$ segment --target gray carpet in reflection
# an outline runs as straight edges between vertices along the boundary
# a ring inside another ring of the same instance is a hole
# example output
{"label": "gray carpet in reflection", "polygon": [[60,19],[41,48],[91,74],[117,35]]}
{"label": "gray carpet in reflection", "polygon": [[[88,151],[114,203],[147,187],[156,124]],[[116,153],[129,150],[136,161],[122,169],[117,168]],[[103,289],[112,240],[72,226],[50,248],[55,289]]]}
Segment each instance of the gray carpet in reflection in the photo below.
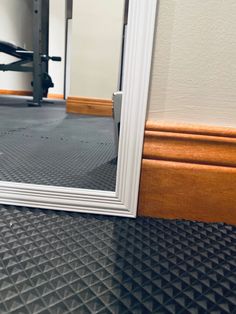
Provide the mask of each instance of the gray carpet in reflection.
{"label": "gray carpet in reflection", "polygon": [[0,181],[9,181],[58,186],[114,191],[116,179],[116,165],[113,161],[115,158],[114,144],[113,121],[111,118],[106,118],[66,114],[63,102],[57,102],[45,105],[39,108],[31,108],[27,106],[27,101],[24,99],[5,97],[0,97]]}

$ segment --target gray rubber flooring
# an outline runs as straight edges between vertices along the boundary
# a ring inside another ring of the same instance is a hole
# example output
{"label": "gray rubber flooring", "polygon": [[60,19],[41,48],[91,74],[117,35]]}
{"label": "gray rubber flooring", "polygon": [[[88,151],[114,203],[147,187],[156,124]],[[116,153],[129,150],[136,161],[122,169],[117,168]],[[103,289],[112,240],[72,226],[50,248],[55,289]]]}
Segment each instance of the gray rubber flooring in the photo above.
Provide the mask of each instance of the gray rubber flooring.
{"label": "gray rubber flooring", "polygon": [[156,219],[141,218],[133,219],[86,215],[0,205],[0,313],[29,314],[38,313],[42,314],[97,313],[103,314],[148,313],[201,313],[210,313],[215,314],[236,313],[236,227],[222,224],[210,224],[182,221],[171,221]]}
{"label": "gray rubber flooring", "polygon": [[111,118],[106,118],[74,115],[65,113],[65,107],[60,102],[45,105],[39,108],[29,108],[25,99],[2,97],[0,99],[0,180],[18,182],[48,185],[114,191],[116,180],[116,163],[112,162],[115,160],[113,121]]}

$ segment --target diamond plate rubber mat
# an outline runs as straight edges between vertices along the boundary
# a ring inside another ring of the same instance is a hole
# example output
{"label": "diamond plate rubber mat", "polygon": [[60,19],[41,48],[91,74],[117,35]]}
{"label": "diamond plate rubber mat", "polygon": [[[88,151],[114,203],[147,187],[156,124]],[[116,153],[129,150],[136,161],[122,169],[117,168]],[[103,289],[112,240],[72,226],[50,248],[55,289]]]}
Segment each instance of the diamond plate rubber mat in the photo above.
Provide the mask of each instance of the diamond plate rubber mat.
{"label": "diamond plate rubber mat", "polygon": [[222,224],[209,224],[181,221],[169,221],[144,218],[130,219],[60,212],[0,205],[0,313],[39,313],[44,314],[65,313],[115,313],[119,314],[132,313],[236,313],[236,227]]}
{"label": "diamond plate rubber mat", "polygon": [[113,122],[111,118],[71,115],[65,113],[65,107],[59,103],[38,108],[29,108],[25,100],[21,100],[16,98],[0,98],[0,161],[1,165],[0,170],[0,180],[18,182],[47,185],[114,191],[116,182],[116,164],[109,162],[115,158]]}

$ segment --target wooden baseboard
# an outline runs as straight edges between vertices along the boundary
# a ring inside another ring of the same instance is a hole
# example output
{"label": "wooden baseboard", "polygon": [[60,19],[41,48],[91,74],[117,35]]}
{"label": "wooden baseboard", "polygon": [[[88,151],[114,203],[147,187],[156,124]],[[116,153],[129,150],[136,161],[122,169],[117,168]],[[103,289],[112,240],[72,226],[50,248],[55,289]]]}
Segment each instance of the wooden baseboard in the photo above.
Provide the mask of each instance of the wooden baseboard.
{"label": "wooden baseboard", "polygon": [[81,97],[68,97],[67,102],[67,112],[70,113],[74,113],[83,115],[87,115],[106,116],[111,117],[112,115],[112,100],[106,99],[89,98]]}
{"label": "wooden baseboard", "polygon": [[6,95],[21,96],[32,96],[32,91],[22,90],[0,90],[0,95]]}
{"label": "wooden baseboard", "polygon": [[[4,95],[21,96],[32,96],[33,94],[33,92],[32,91],[22,90],[0,90],[0,95]],[[48,98],[51,99],[64,99],[64,96],[61,94],[48,94]]]}
{"label": "wooden baseboard", "polygon": [[62,94],[48,94],[48,97],[46,98],[50,99],[63,100],[64,100],[64,95]]}
{"label": "wooden baseboard", "polygon": [[183,125],[163,125],[152,123],[147,123],[145,135],[141,181],[140,186],[139,215],[164,218],[179,219],[187,219],[208,222],[225,222],[231,224],[236,224],[236,129],[206,127]]}

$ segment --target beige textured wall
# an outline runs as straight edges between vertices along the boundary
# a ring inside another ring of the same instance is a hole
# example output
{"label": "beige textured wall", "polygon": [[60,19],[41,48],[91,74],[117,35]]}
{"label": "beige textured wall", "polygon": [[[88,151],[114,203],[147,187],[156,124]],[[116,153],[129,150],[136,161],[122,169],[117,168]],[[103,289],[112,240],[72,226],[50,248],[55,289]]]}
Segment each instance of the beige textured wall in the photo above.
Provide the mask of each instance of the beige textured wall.
{"label": "beige textured wall", "polygon": [[160,0],[154,54],[149,107],[147,119],[164,122],[191,123],[236,127],[236,0],[231,0]]}
{"label": "beige textured wall", "polygon": [[120,60],[121,46],[122,28],[124,0],[74,0],[74,10],[72,24],[72,41],[71,60],[70,83],[70,96],[77,96],[101,98],[111,98],[113,92],[117,90],[119,68]]}
{"label": "beige textured wall", "polygon": [[[0,40],[6,41],[31,50],[32,48],[32,0],[0,0]],[[31,90],[32,73],[6,72],[0,72],[0,89],[17,90]],[[0,54],[0,63],[7,63],[12,62],[18,60],[14,58],[9,57],[5,54]]]}

